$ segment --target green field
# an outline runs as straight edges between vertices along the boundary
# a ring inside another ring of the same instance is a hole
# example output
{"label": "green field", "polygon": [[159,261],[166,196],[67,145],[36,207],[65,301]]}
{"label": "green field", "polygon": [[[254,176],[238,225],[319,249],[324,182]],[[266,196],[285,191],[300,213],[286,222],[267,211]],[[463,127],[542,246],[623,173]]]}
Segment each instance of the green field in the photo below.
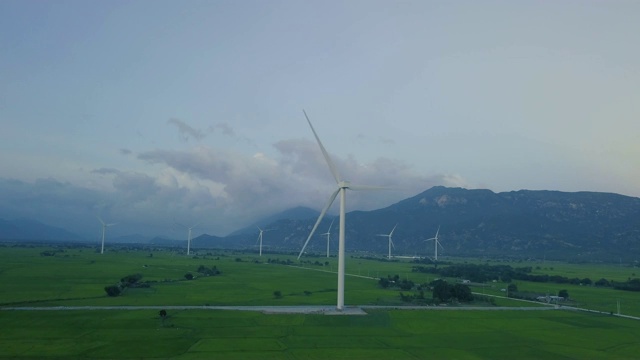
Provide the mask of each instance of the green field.
{"label": "green field", "polygon": [[[106,358],[339,359],[417,359],[434,358],[489,359],[511,358],[524,359],[634,359],[640,352],[640,322],[611,315],[559,310],[539,311],[508,310],[496,311],[464,311],[433,309],[421,310],[368,310],[365,316],[337,316],[306,314],[264,314],[257,312],[214,310],[168,310],[168,318],[161,320],[157,310],[104,310],[32,311],[1,310],[0,317],[5,329],[0,333],[0,358]],[[336,258],[310,258],[299,267],[267,263],[267,259],[295,260],[294,256],[266,254],[261,258],[254,254],[207,250],[192,257],[167,250],[113,250],[102,255],[89,248],[64,249],[53,256],[41,256],[42,251],[57,249],[49,247],[16,247],[0,246],[0,303],[4,307],[88,306],[249,305],[334,305],[336,300]],[[411,272],[412,263],[390,262],[348,257],[347,268],[346,278],[346,305],[401,305],[398,291],[378,288],[376,277],[394,275],[420,283],[433,280],[433,275]],[[586,286],[517,282],[519,290],[555,292],[560,288],[567,289],[578,305],[592,309],[615,312],[616,299],[621,299],[622,313],[639,316],[638,301],[640,294]],[[602,265],[553,264],[553,271],[571,271],[571,276],[625,280],[633,269]],[[127,275],[136,273],[143,274],[143,280],[154,281],[150,288],[129,289],[120,297],[108,297],[103,289]],[[216,266],[223,274],[185,281],[184,274],[195,271],[199,265]],[[505,295],[499,290],[507,284],[492,283],[472,290],[486,294]],[[533,305],[499,297],[497,306]],[[274,297],[274,291],[281,291],[281,298]]]}

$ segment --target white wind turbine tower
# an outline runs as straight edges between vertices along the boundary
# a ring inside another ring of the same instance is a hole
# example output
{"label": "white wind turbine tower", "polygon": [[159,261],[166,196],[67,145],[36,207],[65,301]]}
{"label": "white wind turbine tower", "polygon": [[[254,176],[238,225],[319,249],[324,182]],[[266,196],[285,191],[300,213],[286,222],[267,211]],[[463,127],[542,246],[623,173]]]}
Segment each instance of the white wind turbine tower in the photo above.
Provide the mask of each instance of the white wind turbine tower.
{"label": "white wind turbine tower", "polygon": [[439,246],[444,249],[440,243],[438,239],[439,239],[439,232],[440,226],[439,226],[437,231],[435,237],[426,240],[424,241],[429,241],[433,240],[434,242],[434,259],[432,260],[437,261],[438,259],[438,246]]}
{"label": "white wind turbine tower", "polygon": [[377,236],[388,237],[388,241],[389,243],[388,248],[389,246],[388,255],[388,259],[391,259],[391,251],[392,247],[395,248],[395,247],[392,240],[393,231],[394,232],[397,226],[397,223],[389,234],[377,234]]}
{"label": "white wind turbine tower", "polygon": [[263,236],[263,232],[269,231],[272,229],[268,229],[264,230],[259,227],[257,227],[259,231],[258,241],[259,243],[259,256],[262,256],[262,250]]}
{"label": "white wind turbine tower", "polygon": [[102,235],[101,250],[101,254],[105,253],[104,252],[104,245],[106,229],[107,227],[115,225],[117,223],[113,223],[107,224],[99,217],[97,217],[100,222],[101,222],[102,226]]}
{"label": "white wind turbine tower", "polygon": [[299,254],[298,259],[302,256],[307,245],[324,216],[326,212],[333,203],[338,194],[340,194],[339,236],[338,267],[337,310],[342,311],[344,308],[344,291],[345,269],[345,220],[346,190],[349,189],[353,190],[380,189],[380,187],[362,186],[353,185],[341,178],[334,164],[331,160],[326,150],[322,144],[305,111],[303,110],[304,114],[330,170],[337,184],[337,189],[331,195],[328,202],[321,212],[305,243]]}
{"label": "white wind turbine tower", "polygon": [[334,218],[331,223],[329,227],[327,232],[318,235],[326,235],[327,239],[327,252],[326,254],[327,258],[330,257],[329,245],[330,243],[330,231],[332,226],[335,219],[336,218]]}
{"label": "white wind turbine tower", "polygon": [[187,255],[190,255],[190,247],[192,236],[192,229],[199,225],[199,223],[196,224],[190,227],[184,225],[179,223],[175,223],[187,229],[188,230],[187,247]]}

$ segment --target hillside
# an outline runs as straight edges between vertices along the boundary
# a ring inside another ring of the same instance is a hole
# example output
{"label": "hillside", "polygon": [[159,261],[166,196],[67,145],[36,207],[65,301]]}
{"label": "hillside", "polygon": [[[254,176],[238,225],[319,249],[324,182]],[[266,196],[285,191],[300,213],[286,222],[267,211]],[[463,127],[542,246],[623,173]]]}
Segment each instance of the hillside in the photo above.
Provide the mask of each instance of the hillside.
{"label": "hillside", "polygon": [[[425,239],[433,237],[440,226],[440,241],[444,249],[439,250],[440,255],[562,259],[572,261],[636,261],[640,252],[640,199],[616,194],[589,192],[530,191],[526,190],[498,193],[487,190],[471,190],[459,188],[435,187],[385,208],[367,212],[355,211],[347,214],[347,250],[368,251],[384,255],[387,250],[387,239],[375,235],[387,233],[398,223],[393,239],[395,246],[394,254],[402,255],[433,256],[433,242],[425,243]],[[267,225],[275,230],[265,234],[264,245],[274,249],[299,251],[316,219],[282,219]],[[254,247],[256,234],[239,235],[218,240],[219,244],[241,247]],[[316,235],[310,244],[310,251],[322,252],[326,247],[325,237]],[[317,233],[325,233],[331,220],[328,216],[319,227]],[[334,224],[331,247],[337,250],[337,224]]]}

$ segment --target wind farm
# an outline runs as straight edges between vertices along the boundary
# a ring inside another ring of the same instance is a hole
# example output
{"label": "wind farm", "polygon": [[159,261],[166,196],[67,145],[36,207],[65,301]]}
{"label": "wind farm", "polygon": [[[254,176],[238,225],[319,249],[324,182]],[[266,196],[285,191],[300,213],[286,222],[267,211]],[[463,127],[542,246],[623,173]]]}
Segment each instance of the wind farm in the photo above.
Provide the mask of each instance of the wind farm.
{"label": "wind farm", "polygon": [[241,359],[245,360],[375,359],[636,359],[640,353],[640,131],[637,96],[640,92],[639,2],[621,0],[568,2],[310,1],[70,1],[0,1],[0,144],[0,320],[0,359]]}

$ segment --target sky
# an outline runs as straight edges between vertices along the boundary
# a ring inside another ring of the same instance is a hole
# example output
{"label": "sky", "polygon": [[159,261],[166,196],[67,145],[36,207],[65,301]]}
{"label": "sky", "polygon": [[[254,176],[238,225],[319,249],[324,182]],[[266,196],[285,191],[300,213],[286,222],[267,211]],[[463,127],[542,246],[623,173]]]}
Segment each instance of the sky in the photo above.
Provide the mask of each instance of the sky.
{"label": "sky", "polygon": [[375,1],[234,0],[198,1],[1,0],[0,5],[0,219],[31,218],[97,239],[101,230],[97,217],[118,224],[108,229],[113,235],[184,236],[179,224],[198,225],[193,234],[224,235],[261,218],[298,205],[320,210],[336,186],[303,114],[304,108],[342,177],[354,183],[390,187],[389,191],[348,193],[347,210],[370,210],[384,207],[438,185],[503,192],[521,190],[600,191],[640,197],[640,26],[638,1]]}

